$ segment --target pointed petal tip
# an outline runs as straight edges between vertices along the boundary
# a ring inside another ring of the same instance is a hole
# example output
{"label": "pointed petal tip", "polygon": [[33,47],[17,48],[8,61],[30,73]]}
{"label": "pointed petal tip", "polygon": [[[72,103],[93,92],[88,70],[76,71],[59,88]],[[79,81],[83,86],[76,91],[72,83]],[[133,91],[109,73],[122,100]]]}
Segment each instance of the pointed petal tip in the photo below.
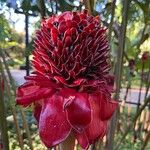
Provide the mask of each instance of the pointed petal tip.
{"label": "pointed petal tip", "polygon": [[89,143],[88,137],[86,135],[85,130],[83,133],[79,133],[75,131],[74,134],[75,132],[75,136],[78,142],[82,148],[84,150],[88,150],[90,144]]}

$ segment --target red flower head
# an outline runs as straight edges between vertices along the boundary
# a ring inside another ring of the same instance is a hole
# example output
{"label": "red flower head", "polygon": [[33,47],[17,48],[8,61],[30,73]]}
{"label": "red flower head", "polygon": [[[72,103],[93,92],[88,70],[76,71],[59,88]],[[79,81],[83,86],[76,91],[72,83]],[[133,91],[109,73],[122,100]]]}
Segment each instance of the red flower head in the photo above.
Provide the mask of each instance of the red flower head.
{"label": "red flower head", "polygon": [[40,30],[36,32],[37,37],[35,41],[35,49],[33,53],[33,59],[32,63],[35,69],[35,71],[33,75],[25,77],[26,83],[18,88],[17,93],[17,104],[27,106],[33,103],[35,107],[34,111],[34,115],[38,123],[40,136],[42,140],[47,147],[55,146],[65,140],[70,134],[74,134],[83,149],[87,149],[90,144],[95,142],[98,139],[103,137],[106,133],[108,120],[110,119],[117,106],[117,103],[111,100],[110,90],[112,90],[109,81],[109,73],[110,67],[108,62],[109,54],[108,43],[106,39],[105,30],[100,24],[100,20],[99,17],[94,17],[88,14],[86,10],[83,12],[65,12],[60,15],[51,17],[43,21]]}
{"label": "red flower head", "polygon": [[150,53],[148,51],[144,51],[146,52],[143,52],[142,56],[142,60],[143,62],[147,61],[150,57]]}

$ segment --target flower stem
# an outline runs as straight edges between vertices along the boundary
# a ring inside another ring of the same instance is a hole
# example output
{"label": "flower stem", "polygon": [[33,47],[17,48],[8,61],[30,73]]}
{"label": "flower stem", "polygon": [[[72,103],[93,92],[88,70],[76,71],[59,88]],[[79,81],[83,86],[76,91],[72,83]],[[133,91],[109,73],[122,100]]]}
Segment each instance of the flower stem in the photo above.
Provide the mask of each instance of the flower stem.
{"label": "flower stem", "polygon": [[[2,84],[3,84],[2,81],[3,83],[3,78],[0,72],[0,129],[2,141],[2,145],[4,149],[5,150],[9,150],[9,143],[8,136],[7,127],[6,114],[6,110],[4,102],[4,90]],[[1,68],[2,68],[0,64],[0,70],[1,72]]]}
{"label": "flower stem", "polygon": [[[19,147],[20,145],[21,150],[23,150],[23,141],[21,133],[21,129],[20,129],[18,120],[17,119],[17,114],[15,106],[12,104],[12,102],[14,99],[13,100],[14,96],[13,94],[12,96],[11,88],[11,84],[10,86],[9,82],[12,84],[13,83],[9,81],[8,80],[5,75],[4,72],[4,68],[2,63],[0,60],[1,72],[1,73],[3,77],[5,83],[5,87],[6,93],[7,96],[10,101],[9,102],[9,107],[12,113],[14,121],[14,124],[16,128],[16,132],[18,137]],[[6,67],[7,64],[4,63],[4,65],[8,75],[9,78],[10,76],[9,80],[11,77],[10,71],[8,67],[8,66]],[[3,60],[4,62],[5,60],[5,56]]]}
{"label": "flower stem", "polygon": [[60,144],[60,150],[74,150],[75,144],[75,139],[73,135],[71,134],[65,141]]}

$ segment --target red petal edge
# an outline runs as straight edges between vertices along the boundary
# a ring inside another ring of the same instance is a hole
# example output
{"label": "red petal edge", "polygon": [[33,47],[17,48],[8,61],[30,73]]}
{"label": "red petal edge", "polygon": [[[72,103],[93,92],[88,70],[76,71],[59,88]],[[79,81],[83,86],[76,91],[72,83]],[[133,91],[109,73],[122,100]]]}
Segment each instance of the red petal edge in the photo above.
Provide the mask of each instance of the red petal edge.
{"label": "red petal edge", "polygon": [[85,132],[79,133],[75,131],[74,134],[75,132],[75,136],[78,142],[82,148],[82,149],[87,150],[88,150],[90,144],[89,143],[88,137],[87,137]]}
{"label": "red petal edge", "polygon": [[27,82],[21,86],[17,89],[17,94],[16,103],[20,105],[27,106],[36,101],[44,98],[50,97],[54,92],[51,88],[47,87],[46,88],[38,86],[39,85],[33,85],[35,84],[31,82]]}

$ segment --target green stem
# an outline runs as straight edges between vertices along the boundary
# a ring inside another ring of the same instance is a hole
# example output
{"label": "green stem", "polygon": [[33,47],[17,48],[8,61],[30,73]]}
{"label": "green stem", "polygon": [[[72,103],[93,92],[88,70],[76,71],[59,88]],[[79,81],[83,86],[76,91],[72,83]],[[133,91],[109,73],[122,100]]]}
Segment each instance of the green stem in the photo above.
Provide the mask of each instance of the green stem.
{"label": "green stem", "polygon": [[9,69],[8,63],[7,65],[6,61],[5,56],[2,49],[1,51],[0,49],[0,56],[1,56],[6,70],[9,80],[10,84],[11,82],[12,88],[16,89],[15,88],[15,83]]}
{"label": "green stem", "polygon": [[111,43],[111,40],[113,28],[113,24],[114,20],[115,10],[116,0],[112,0],[111,7],[111,20],[109,25],[109,29],[108,38],[109,43]]}
{"label": "green stem", "polygon": [[42,20],[43,19],[45,18],[46,14],[46,9],[44,0],[38,0],[38,5],[40,12]]}
{"label": "green stem", "polygon": [[147,77],[147,81],[146,79],[147,83],[146,88],[146,92],[144,98],[145,100],[146,98],[147,97],[150,86],[150,62],[149,64],[149,69]]}
{"label": "green stem", "polygon": [[[30,149],[33,150],[32,142],[31,135],[29,129],[29,127],[26,120],[25,115],[25,114],[22,108],[20,108],[21,115],[23,122],[23,126],[27,134],[27,135],[29,142]],[[3,61],[6,69],[8,73],[8,76],[10,83],[13,85],[11,86],[14,93],[16,93],[16,85],[15,87],[14,82],[10,72],[9,67],[6,62],[5,57],[2,51],[1,55],[2,54]],[[11,99],[11,96],[10,97]]]}
{"label": "green stem", "polygon": [[[2,140],[2,145],[3,143],[4,150],[9,150],[9,143],[7,129],[7,128],[6,113],[4,101],[4,90],[2,86],[2,81],[3,83],[2,79],[3,80],[2,74],[0,74],[0,128]],[[2,67],[0,65],[0,71]]]}
{"label": "green stem", "polygon": [[85,9],[87,9],[91,15],[92,13],[92,12],[90,0],[84,0],[83,3],[84,1]]}
{"label": "green stem", "polygon": [[[116,81],[116,89],[115,100],[119,100],[120,89],[121,85],[122,70],[123,64],[123,54],[125,43],[126,28],[127,26],[128,15],[129,1],[131,0],[125,0],[124,2],[123,0],[123,4],[122,17],[123,15],[120,31],[119,40],[118,55],[117,59],[116,68],[117,68],[115,73]],[[113,150],[114,142],[114,137],[117,121],[117,110],[112,118],[110,126],[110,130],[109,130],[107,143],[106,148],[108,150]]]}
{"label": "green stem", "polygon": [[28,138],[29,144],[30,149],[33,150],[33,148],[31,136],[28,124],[27,123],[25,113],[23,109],[20,109],[21,114],[23,122],[23,125],[26,132]]}
{"label": "green stem", "polygon": [[150,139],[150,130],[147,134],[142,146],[141,150],[145,150],[148,143]]}
{"label": "green stem", "polygon": [[7,94],[9,101],[10,99],[10,103],[9,107],[12,113],[14,121],[14,124],[15,126],[18,139],[20,148],[22,149],[20,150],[23,150],[23,140],[21,134],[21,130],[19,126],[19,123],[17,119],[16,108],[15,110],[14,106],[11,105],[11,102],[13,102],[13,96],[11,92],[9,84],[4,73],[4,69],[2,65],[2,62],[0,61],[1,68],[1,72],[5,83],[6,94]]}
{"label": "green stem", "polygon": [[115,150],[118,150],[121,145],[122,143],[123,145],[123,142],[125,139],[128,133],[134,128],[134,124],[137,120],[139,116],[140,116],[142,112],[148,104],[149,102],[150,104],[150,95],[145,101],[145,102],[141,107],[141,109],[140,107],[134,118],[131,122],[131,123],[126,129],[123,135],[122,136],[122,137],[116,145]]}
{"label": "green stem", "polygon": [[68,137],[67,138],[64,142],[63,141],[60,145],[60,150],[74,150],[75,144],[75,139],[73,135],[72,134]]}

